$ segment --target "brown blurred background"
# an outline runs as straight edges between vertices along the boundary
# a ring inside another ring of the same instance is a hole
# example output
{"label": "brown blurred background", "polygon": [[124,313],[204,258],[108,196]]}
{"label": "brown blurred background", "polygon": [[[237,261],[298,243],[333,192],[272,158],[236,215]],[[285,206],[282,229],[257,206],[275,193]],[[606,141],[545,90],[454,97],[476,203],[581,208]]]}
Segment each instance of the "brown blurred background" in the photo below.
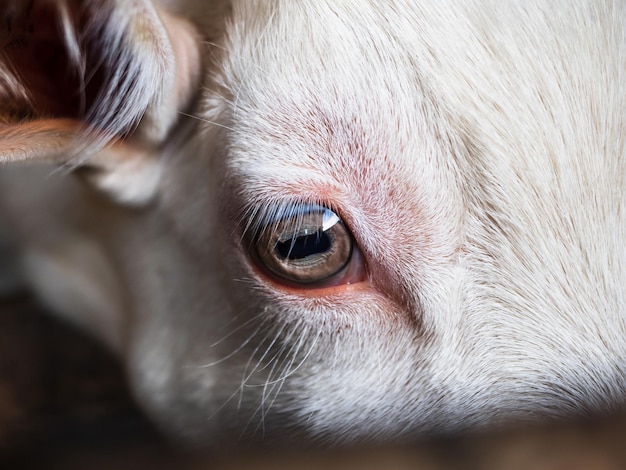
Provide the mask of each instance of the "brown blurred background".
{"label": "brown blurred background", "polygon": [[123,373],[118,363],[102,348],[89,338],[48,314],[27,293],[18,293],[0,299],[0,468],[4,469],[8,466],[42,468],[83,454],[95,457],[137,451],[149,453],[164,446],[156,433],[134,405],[125,384]]}

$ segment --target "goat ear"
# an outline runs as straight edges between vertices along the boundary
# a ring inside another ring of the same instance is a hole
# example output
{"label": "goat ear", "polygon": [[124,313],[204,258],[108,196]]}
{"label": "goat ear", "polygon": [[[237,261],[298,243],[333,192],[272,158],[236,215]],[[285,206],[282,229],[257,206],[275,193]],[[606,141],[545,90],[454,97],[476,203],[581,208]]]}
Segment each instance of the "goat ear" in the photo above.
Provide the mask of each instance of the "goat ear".
{"label": "goat ear", "polygon": [[17,162],[52,163],[73,168],[88,167],[96,171],[84,172],[95,185],[119,201],[130,203],[142,203],[150,199],[156,189],[159,172],[156,151],[166,138],[197,87],[200,67],[199,41],[191,24],[156,7],[148,0],[0,0],[0,164]]}

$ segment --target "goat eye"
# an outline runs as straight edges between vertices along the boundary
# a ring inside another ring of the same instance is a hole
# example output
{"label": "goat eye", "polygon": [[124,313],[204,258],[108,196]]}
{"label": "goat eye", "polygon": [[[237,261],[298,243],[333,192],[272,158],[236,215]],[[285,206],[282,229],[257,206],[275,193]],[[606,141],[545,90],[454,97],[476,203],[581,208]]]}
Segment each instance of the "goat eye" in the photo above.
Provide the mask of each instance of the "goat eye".
{"label": "goat eye", "polygon": [[352,235],[338,216],[332,210],[319,206],[311,206],[278,219],[260,228],[254,246],[254,257],[261,268],[280,281],[305,287],[321,287],[327,285],[346,284],[352,282],[354,276],[346,277],[355,249]]}

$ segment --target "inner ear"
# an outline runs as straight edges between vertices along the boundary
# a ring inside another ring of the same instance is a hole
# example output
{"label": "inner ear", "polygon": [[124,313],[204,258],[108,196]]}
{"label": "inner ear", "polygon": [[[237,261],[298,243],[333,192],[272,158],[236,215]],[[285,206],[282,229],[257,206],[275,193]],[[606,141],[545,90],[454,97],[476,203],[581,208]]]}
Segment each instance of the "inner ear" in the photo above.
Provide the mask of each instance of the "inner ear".
{"label": "inner ear", "polygon": [[[3,104],[8,101],[12,119],[7,119],[6,110],[0,109],[1,121],[16,122],[16,118],[57,118],[81,121],[96,132],[94,136],[123,139],[134,132],[142,119],[148,115],[150,121],[142,129],[141,136],[155,142],[163,139],[189,97],[189,92],[178,97],[176,89],[190,90],[197,77],[197,41],[192,26],[156,8],[150,0],[31,0],[27,2],[12,0],[8,5],[0,0],[0,34],[4,44],[0,53],[0,98]],[[16,93],[16,86],[6,86],[12,82],[19,84],[23,97]],[[185,55],[195,57],[186,68]],[[176,50],[176,44],[185,44],[184,50]],[[28,105],[16,109],[16,102]]]}
{"label": "inner ear", "polygon": [[[97,51],[83,32],[90,21],[88,9],[70,8],[66,3],[41,0],[31,0],[24,5],[14,2],[5,10],[2,49],[8,65],[25,90],[27,99],[11,107],[11,122],[44,118],[66,118],[83,120],[95,102],[107,75],[106,62],[98,58]],[[89,75],[84,74],[88,69]]]}
{"label": "inner ear", "polygon": [[156,186],[154,182],[160,173],[153,168],[159,165],[157,154],[199,85],[200,69],[199,39],[192,24],[160,8],[148,0],[0,0],[0,158],[0,164],[20,162],[51,163],[75,169],[87,165],[94,167],[100,177],[90,180],[120,201],[148,201]]}

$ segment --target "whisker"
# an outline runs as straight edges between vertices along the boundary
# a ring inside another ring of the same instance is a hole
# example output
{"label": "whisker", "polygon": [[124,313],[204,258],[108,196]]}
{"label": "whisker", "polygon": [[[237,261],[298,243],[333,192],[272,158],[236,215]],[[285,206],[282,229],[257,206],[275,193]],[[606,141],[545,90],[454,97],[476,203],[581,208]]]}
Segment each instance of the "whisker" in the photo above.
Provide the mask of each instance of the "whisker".
{"label": "whisker", "polygon": [[[284,345],[279,354],[275,356],[276,359],[267,377],[266,381],[263,385],[263,389],[261,397],[261,404],[260,408],[262,419],[264,420],[267,413],[271,407],[271,404],[275,401],[278,391],[275,395],[267,409],[264,409],[268,399],[277,387],[279,392],[280,388],[275,381],[271,381],[275,370],[288,370],[295,360],[300,349],[301,345],[306,337],[308,331],[305,330],[300,332],[296,347]],[[285,342],[289,344],[293,333]],[[292,331],[295,332],[297,328],[293,328]]]}
{"label": "whisker", "polygon": [[[194,368],[198,369],[207,368],[211,367],[226,361],[234,356],[250,343],[250,342],[262,328],[260,325],[254,332],[233,351],[225,356],[210,363],[193,366],[184,366],[184,368]],[[220,344],[219,343],[214,344]]]}
{"label": "whisker", "polygon": [[229,130],[236,133],[235,129],[226,125],[195,115],[180,111],[178,113],[181,115],[198,120],[199,121],[203,122],[223,128]]}
{"label": "whisker", "polygon": [[278,331],[275,335],[274,338],[261,357],[257,363],[257,364],[249,374],[248,371],[252,362],[252,361],[264,342],[272,333],[271,329],[255,349],[252,353],[244,369],[240,390],[241,390],[240,398],[239,403],[240,408],[243,397],[243,391],[246,384],[257,371],[259,365],[267,355],[280,336],[286,325],[281,325]]}
{"label": "whisker", "polygon": [[[253,352],[244,370],[244,376],[241,383],[240,390],[240,395],[239,406],[240,408],[243,398],[243,394],[244,390],[247,386],[247,382],[251,379],[253,375],[257,373],[260,365],[271,350],[283,331],[287,327],[283,323],[271,342],[268,346],[252,371],[248,375],[247,372],[249,367],[256,354],[260,349],[265,340],[270,336],[271,331],[266,335],[264,339]],[[263,397],[261,397],[261,403],[253,413],[244,427],[241,437],[243,436],[248,429],[259,412],[263,405]],[[263,423],[263,414],[261,417]],[[258,430],[258,425],[255,431]]]}
{"label": "whisker", "polygon": [[[283,360],[283,364],[287,361],[287,357],[293,357],[293,355],[285,354],[285,352],[297,352],[297,349],[290,342],[291,338],[295,335],[295,328],[290,335],[290,336],[285,339],[285,344],[281,348],[279,352],[273,356],[271,361],[259,370],[265,370],[271,365],[272,367],[268,375],[268,379],[261,384],[251,384],[247,383],[245,387],[252,388],[258,388],[262,387],[264,388],[275,382],[270,379],[271,376],[276,367],[279,363],[282,356]],[[309,330],[305,330],[299,334],[298,341],[294,344],[300,345],[301,342],[304,335]]]}
{"label": "whisker", "polygon": [[[259,321],[259,319],[255,317],[252,317],[232,330],[231,332],[225,335],[218,340],[213,343],[208,347],[212,348],[215,347],[239,331],[255,321]],[[237,321],[238,317],[232,318],[231,324]]]}
{"label": "whisker", "polygon": [[217,408],[207,419],[207,421],[210,421],[215,418],[220,411],[236,396],[239,394],[241,386],[240,386],[235,389],[235,390],[224,402],[224,403]]}
{"label": "whisker", "polygon": [[313,351],[314,348],[317,343],[317,342],[321,336],[321,331],[316,337],[311,347],[305,356],[295,368],[287,373],[285,376],[275,380],[273,383],[283,380],[293,375],[301,367],[308,358]]}
{"label": "whisker", "polygon": [[[287,337],[283,339],[283,343],[281,347],[277,353],[272,356],[272,358],[268,360],[266,365],[265,365],[256,371],[260,372],[267,369],[271,365],[277,361],[283,354],[287,349],[291,348],[290,343],[292,337],[294,336],[296,330],[295,327]],[[260,386],[256,385],[246,384],[246,386],[251,387]],[[271,370],[270,373],[271,375]]]}
{"label": "whisker", "polygon": [[[289,354],[285,355],[285,360],[282,361],[280,369],[287,372],[283,372],[278,380],[271,380],[274,368],[272,370],[268,376],[268,379],[263,389],[262,398],[262,406],[261,411],[262,419],[264,420],[275,402],[286,380],[286,378],[290,376],[289,371],[294,362],[296,361],[300,350],[302,346],[306,341],[308,334],[308,329],[301,332],[296,348],[291,348]],[[265,406],[267,401],[273,393],[273,397],[266,408]],[[289,358],[288,362],[286,361],[288,356]],[[268,392],[268,387],[270,388]]]}

